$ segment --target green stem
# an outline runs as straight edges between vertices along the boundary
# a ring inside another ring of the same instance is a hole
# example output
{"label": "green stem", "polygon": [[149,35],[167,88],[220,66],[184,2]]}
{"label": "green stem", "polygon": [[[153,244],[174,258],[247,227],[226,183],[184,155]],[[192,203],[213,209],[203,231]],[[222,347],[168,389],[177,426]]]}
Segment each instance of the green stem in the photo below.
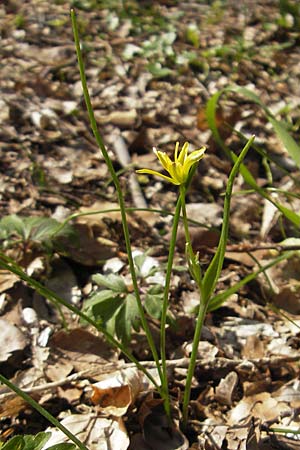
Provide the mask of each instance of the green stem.
{"label": "green stem", "polygon": [[54,417],[30,396],[12,383],[2,375],[0,373],[0,382],[6,385],[18,395],[21,397],[30,405],[49,421],[53,425],[61,431],[81,450],[88,450],[88,448],[72,433],[64,426]]}
{"label": "green stem", "polygon": [[190,398],[192,380],[194,373],[197,357],[199,342],[201,337],[201,333],[205,318],[208,305],[208,302],[205,302],[204,299],[200,299],[200,303],[194,336],[192,350],[188,370],[185,388],[184,392],[182,414],[183,418],[182,419],[183,429],[186,429],[188,417],[188,409]]}
{"label": "green stem", "polygon": [[13,261],[5,255],[0,252],[0,267],[15,274],[43,296],[51,301],[56,305],[58,303],[64,306],[88,323],[92,325],[103,334],[108,342],[115,347],[119,348],[122,353],[139,368],[153,384],[161,395],[161,387],[157,383],[153,377],[145,367],[119,342],[115,338],[109,334],[105,328],[78,309],[73,305],[69,303],[60,297],[54,292],[50,290],[29,276]]}
{"label": "green stem", "polygon": [[86,80],[84,66],[80,47],[80,43],[76,18],[75,11],[71,8],[71,18],[74,37],[83,92],[91,126],[94,136],[98,146],[101,151],[109,170],[116,189],[120,208],[125,242],[128,259],[129,267],[132,279],[132,283],[139,311],[142,326],[146,334],[148,342],[150,348],[162,383],[163,383],[163,379],[158,355],[150,329],[147,321],[145,315],[139,291],[133,257],[132,254],[129,230],[127,220],[125,203],[121,188],[120,183],[108,154],[102,138],[98,130],[97,125],[92,106]]}
{"label": "green stem", "polygon": [[287,433],[296,435],[300,435],[300,428],[299,428],[296,430],[291,429],[287,428],[272,427],[268,429],[270,430],[268,431],[275,433],[282,433],[287,434]]}
{"label": "green stem", "polygon": [[[194,336],[192,350],[188,370],[184,394],[183,403],[183,427],[186,427],[188,415],[188,408],[190,397],[191,385],[196,363],[199,342],[201,337],[201,333],[207,309],[207,302],[204,302],[203,294],[202,289],[202,285],[200,281],[195,279],[196,282],[200,291],[200,303]],[[183,222],[185,233],[185,240],[189,247],[190,251],[193,251],[192,246],[188,224],[185,199],[186,193],[186,188],[183,184],[180,187],[180,194],[182,209]],[[192,265],[194,265],[196,261],[192,261]]]}
{"label": "green stem", "polygon": [[166,358],[166,326],[168,305],[170,284],[173,263],[176,243],[177,231],[180,218],[181,205],[181,201],[180,196],[177,201],[173,222],[172,231],[168,256],[164,293],[160,327],[160,346],[161,360],[163,380],[162,381],[162,388],[165,395],[164,396],[165,403],[164,404],[166,413],[169,418],[171,413],[170,408],[170,403],[168,389],[168,380]]}
{"label": "green stem", "polygon": [[[67,217],[64,221],[60,223],[55,231],[52,235],[52,238],[58,235],[68,223],[75,219],[79,217],[100,214],[105,214],[115,212],[120,212],[120,208],[110,208],[106,209],[84,212],[74,213]],[[141,211],[142,212],[147,211],[155,214],[159,214],[165,216],[173,216],[173,218],[175,213],[170,211],[162,209],[148,208],[126,207],[125,210],[128,213]],[[214,227],[200,222],[196,220],[191,219],[187,219],[188,223],[210,230],[215,228]],[[19,243],[23,242],[21,239]]]}
{"label": "green stem", "polygon": [[188,415],[188,406],[190,398],[191,386],[193,376],[195,368],[199,343],[201,337],[201,333],[205,317],[209,304],[210,300],[215,288],[221,272],[224,260],[229,228],[230,208],[230,204],[234,180],[240,168],[241,164],[251,145],[254,139],[254,135],[247,143],[242,150],[240,154],[236,159],[228,179],[225,196],[224,204],[223,221],[221,233],[217,250],[207,270],[203,279],[198,284],[200,291],[200,302],[196,326],[193,340],[192,351],[189,364],[183,402],[183,419],[182,421],[183,429],[185,429],[187,425]]}
{"label": "green stem", "polygon": [[187,215],[186,210],[186,204],[185,200],[186,192],[186,188],[184,185],[180,185],[180,194],[182,210],[183,223],[185,234],[185,239],[187,244],[192,248],[191,240],[189,231]]}

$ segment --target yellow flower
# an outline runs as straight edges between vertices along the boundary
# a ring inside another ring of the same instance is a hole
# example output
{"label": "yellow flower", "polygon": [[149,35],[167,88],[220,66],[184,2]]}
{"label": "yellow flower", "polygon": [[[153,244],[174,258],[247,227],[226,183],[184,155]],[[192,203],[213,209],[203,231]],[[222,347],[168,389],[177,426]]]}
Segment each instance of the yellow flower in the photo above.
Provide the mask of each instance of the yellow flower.
{"label": "yellow flower", "polygon": [[206,148],[202,147],[201,149],[195,150],[188,154],[188,149],[189,143],[186,141],[178,155],[179,146],[179,142],[177,142],[175,147],[174,156],[174,161],[172,161],[168,155],[164,152],[159,151],[155,148],[153,148],[154,153],[155,153],[164,169],[168,172],[170,176],[167,176],[156,171],[149,169],[141,169],[136,171],[139,173],[145,173],[149,174],[156,175],[176,185],[180,185],[186,183],[190,170],[192,166],[203,158]]}

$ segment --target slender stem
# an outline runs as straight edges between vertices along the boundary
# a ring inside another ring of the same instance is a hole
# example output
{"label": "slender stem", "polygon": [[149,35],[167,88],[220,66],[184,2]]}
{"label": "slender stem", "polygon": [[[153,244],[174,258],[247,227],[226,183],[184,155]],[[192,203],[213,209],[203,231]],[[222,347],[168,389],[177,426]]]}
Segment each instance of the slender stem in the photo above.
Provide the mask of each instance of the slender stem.
{"label": "slender stem", "polygon": [[[188,407],[190,398],[191,386],[193,376],[195,368],[198,350],[199,342],[201,337],[201,333],[207,309],[208,302],[204,298],[202,290],[202,284],[200,280],[196,280],[200,293],[200,303],[196,325],[193,342],[192,350],[188,370],[184,394],[183,403],[183,427],[185,428],[187,423],[188,413]],[[180,195],[181,201],[183,222],[185,233],[185,239],[191,252],[192,250],[192,246],[188,224],[186,209],[185,199],[186,193],[186,188],[183,184],[180,187]],[[191,263],[194,264],[195,260]]]}
{"label": "slender stem", "polygon": [[81,450],[88,450],[88,448],[72,433],[54,417],[30,396],[22,390],[12,383],[2,375],[0,373],[0,382],[6,385],[18,395],[23,398],[23,399],[43,416],[51,423],[61,431]]}
{"label": "slender stem", "polygon": [[235,158],[235,162],[228,179],[225,196],[222,229],[217,251],[210,264],[201,283],[199,283],[200,295],[200,302],[196,326],[193,340],[192,351],[189,364],[183,402],[183,428],[185,429],[187,425],[188,415],[188,406],[190,398],[191,385],[196,363],[197,354],[202,328],[211,297],[220,275],[223,264],[228,236],[229,224],[230,204],[234,180],[240,168],[242,162],[254,139],[252,136],[242,150],[239,156]]}
{"label": "slender stem", "polygon": [[164,392],[165,396],[165,409],[168,416],[170,417],[170,403],[168,391],[168,380],[166,358],[166,325],[168,305],[170,284],[173,263],[175,250],[177,233],[178,225],[180,218],[181,205],[181,201],[180,196],[177,201],[173,222],[172,232],[170,242],[167,267],[162,310],[160,328],[160,347],[162,370],[163,379],[162,388]]}
{"label": "slender stem", "polygon": [[199,342],[201,337],[201,333],[205,318],[208,305],[207,300],[205,303],[204,299],[200,299],[200,303],[194,336],[192,350],[189,364],[188,369],[186,383],[184,392],[182,413],[183,419],[182,418],[183,429],[186,429],[188,417],[188,407],[190,399],[191,388],[192,380],[195,368],[197,357]]}
{"label": "slender stem", "polygon": [[282,433],[287,434],[287,433],[296,435],[300,435],[300,428],[299,428],[296,430],[291,429],[287,428],[272,427],[268,429],[270,430],[268,431],[275,433]]}
{"label": "slender stem", "polygon": [[187,215],[186,210],[185,195],[186,197],[186,189],[185,185],[181,185],[180,188],[180,194],[182,210],[183,223],[185,234],[185,239],[187,244],[192,248],[191,240],[189,231]]}
{"label": "slender stem", "polygon": [[83,92],[91,126],[97,144],[102,153],[109,170],[117,192],[121,215],[125,242],[128,259],[129,267],[132,279],[132,283],[138,307],[142,325],[147,337],[148,343],[152,353],[162,383],[163,379],[158,354],[154,342],[145,314],[140,296],[132,253],[129,230],[127,220],[125,203],[121,188],[120,183],[108,154],[102,138],[98,130],[97,123],[94,114],[87,85],[83,61],[81,52],[80,43],[75,11],[71,8],[71,15],[72,25],[76,49]]}
{"label": "slender stem", "polygon": [[119,348],[121,352],[141,370],[154,385],[161,394],[161,389],[153,377],[149,372],[123,345],[107,332],[108,331],[98,323],[85,314],[73,305],[60,297],[54,292],[50,290],[26,274],[18,265],[5,255],[0,252],[0,267],[16,274],[17,276],[42,295],[47,298],[55,304],[59,303],[67,308],[79,317],[93,326],[104,335],[108,342],[115,347]]}
{"label": "slender stem", "polygon": [[[84,212],[74,213],[66,217],[64,221],[60,223],[55,231],[52,235],[52,238],[58,235],[68,223],[75,219],[79,217],[100,214],[105,214],[113,212],[120,212],[120,208],[110,208],[106,209]],[[157,214],[169,216],[173,216],[173,218],[175,213],[170,211],[162,209],[148,208],[126,207],[125,210],[127,213],[145,211]],[[214,227],[200,222],[192,219],[187,219],[188,223],[198,226],[202,227],[209,230],[214,229]],[[18,241],[13,243],[22,243],[22,240]]]}

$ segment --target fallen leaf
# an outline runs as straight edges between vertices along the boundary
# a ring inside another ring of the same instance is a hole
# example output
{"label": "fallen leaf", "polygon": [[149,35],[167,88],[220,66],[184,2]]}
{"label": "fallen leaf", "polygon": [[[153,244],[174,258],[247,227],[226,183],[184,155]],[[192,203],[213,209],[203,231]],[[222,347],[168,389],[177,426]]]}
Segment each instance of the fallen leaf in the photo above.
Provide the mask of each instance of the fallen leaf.
{"label": "fallen leaf", "polygon": [[27,340],[23,333],[15,326],[3,319],[0,319],[0,334],[1,338],[0,355],[0,362],[7,361],[10,356],[15,352],[24,350],[27,344]]}
{"label": "fallen leaf", "polygon": [[[82,442],[87,446],[89,450],[126,450],[129,445],[129,438],[123,422],[121,418],[112,418],[110,419],[97,417],[93,412],[88,414],[71,414],[61,420],[61,424],[65,426],[70,431]],[[50,447],[59,443],[70,442],[64,433],[54,428],[49,428],[45,431],[50,431],[52,435],[47,443],[42,450],[46,450]]]}

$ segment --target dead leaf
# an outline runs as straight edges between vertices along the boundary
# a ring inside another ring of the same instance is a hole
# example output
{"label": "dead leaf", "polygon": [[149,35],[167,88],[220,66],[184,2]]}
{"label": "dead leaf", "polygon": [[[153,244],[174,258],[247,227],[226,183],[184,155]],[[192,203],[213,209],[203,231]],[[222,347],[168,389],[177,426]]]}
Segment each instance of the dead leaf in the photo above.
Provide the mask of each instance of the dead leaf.
{"label": "dead leaf", "polygon": [[228,406],[231,406],[233,402],[233,398],[236,392],[236,390],[238,383],[238,377],[237,373],[232,371],[232,372],[228,373],[225,378],[221,379],[221,380],[218,386],[216,387],[215,392],[215,397],[217,401]]}
{"label": "dead leaf", "polygon": [[112,376],[92,385],[93,393],[91,397],[92,402],[100,407],[105,413],[119,417],[124,415],[129,407],[129,406],[133,404],[137,396],[144,388],[144,375],[135,368],[127,368],[129,369],[120,370]]}
{"label": "dead leaf", "polygon": [[[129,438],[123,422],[121,418],[112,418],[110,419],[97,417],[94,413],[87,414],[70,414],[60,421],[65,427],[70,431],[82,442],[87,446],[89,450],[126,450],[129,445]],[[42,450],[46,450],[50,447],[59,443],[70,442],[65,434],[55,428],[49,428],[45,431],[50,431],[52,435]]]}
{"label": "dead leaf", "polygon": [[10,356],[15,352],[24,350],[27,344],[27,340],[23,333],[15,326],[3,319],[0,319],[0,334],[1,338],[0,355],[0,362],[6,362]]}

